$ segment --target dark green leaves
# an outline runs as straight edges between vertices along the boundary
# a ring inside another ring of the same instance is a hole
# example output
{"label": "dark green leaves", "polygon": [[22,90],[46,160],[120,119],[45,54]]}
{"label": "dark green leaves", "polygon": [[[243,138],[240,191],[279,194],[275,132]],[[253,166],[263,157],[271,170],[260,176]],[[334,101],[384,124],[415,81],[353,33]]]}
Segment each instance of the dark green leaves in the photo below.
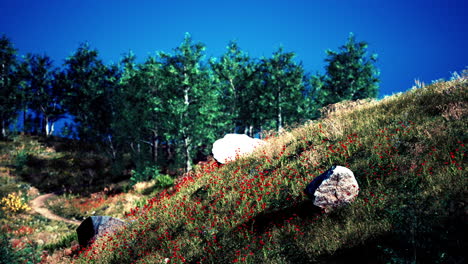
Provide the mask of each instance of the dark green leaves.
{"label": "dark green leaves", "polygon": [[378,82],[381,81],[377,78],[379,74],[373,63],[377,61],[377,55],[373,54],[368,59],[366,51],[368,45],[364,42],[356,42],[354,35],[350,34],[348,41],[345,45],[340,47],[340,52],[336,52],[329,50],[326,51],[328,57],[324,60],[329,63],[326,67],[327,74],[321,77],[317,76],[313,81],[318,91],[320,104],[323,106],[345,100],[353,100],[377,97],[378,91]]}

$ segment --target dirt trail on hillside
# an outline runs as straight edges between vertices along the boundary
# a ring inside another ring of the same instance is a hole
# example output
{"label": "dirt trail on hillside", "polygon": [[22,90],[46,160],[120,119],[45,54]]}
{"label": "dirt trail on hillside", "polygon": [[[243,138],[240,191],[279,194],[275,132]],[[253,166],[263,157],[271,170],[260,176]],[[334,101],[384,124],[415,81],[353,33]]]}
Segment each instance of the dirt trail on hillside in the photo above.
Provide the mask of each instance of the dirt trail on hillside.
{"label": "dirt trail on hillside", "polygon": [[57,196],[53,193],[51,193],[47,194],[41,195],[34,199],[30,202],[30,207],[35,211],[45,217],[52,220],[60,221],[76,225],[80,225],[81,222],[76,220],[67,219],[57,215],[53,213],[53,212],[46,208],[44,206],[45,201],[51,198]]}

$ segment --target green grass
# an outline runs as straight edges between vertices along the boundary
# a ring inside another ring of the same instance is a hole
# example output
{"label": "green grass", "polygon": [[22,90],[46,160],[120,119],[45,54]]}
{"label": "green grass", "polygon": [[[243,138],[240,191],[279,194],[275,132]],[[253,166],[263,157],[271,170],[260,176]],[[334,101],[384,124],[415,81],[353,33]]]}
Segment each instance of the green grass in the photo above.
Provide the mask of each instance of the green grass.
{"label": "green grass", "polygon": [[[163,263],[167,257],[173,263],[338,263],[353,260],[374,263],[442,263],[463,261],[465,240],[461,231],[465,229],[466,165],[468,82],[464,79],[436,84],[347,109],[347,103],[342,103],[339,111],[324,118],[268,139],[269,145],[251,155],[220,167],[213,163],[198,169],[195,173],[179,182],[171,189],[147,201],[145,207],[132,210],[127,219],[133,219],[132,225],[111,237],[105,237],[86,250],[76,259],[75,263]],[[306,184],[334,164],[346,166],[354,172],[360,186],[360,194],[353,204],[326,214],[315,208],[303,193]]]}
{"label": "green grass", "polygon": [[56,250],[66,248],[71,247],[72,243],[78,241],[78,237],[76,232],[75,231],[71,231],[63,236],[58,240],[55,242],[44,245],[43,249],[52,252]]}

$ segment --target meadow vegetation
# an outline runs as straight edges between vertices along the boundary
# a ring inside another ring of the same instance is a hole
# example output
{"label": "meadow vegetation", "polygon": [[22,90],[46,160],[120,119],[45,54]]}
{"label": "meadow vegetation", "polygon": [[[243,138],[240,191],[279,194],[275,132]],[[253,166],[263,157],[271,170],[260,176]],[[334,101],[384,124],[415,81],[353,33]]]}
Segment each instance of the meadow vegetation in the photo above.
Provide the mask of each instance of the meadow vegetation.
{"label": "meadow vegetation", "polygon": [[[455,263],[464,261],[466,218],[466,174],[468,82],[465,77],[456,80],[438,83],[391,96],[378,101],[343,102],[322,110],[323,117],[298,127],[286,129],[283,133],[270,132],[264,133],[268,144],[250,155],[224,165],[211,162],[196,166],[192,172],[172,183],[170,178],[155,172],[148,176],[144,171],[132,176],[151,180],[145,183],[112,185],[117,179],[103,177],[110,169],[104,156],[91,152],[78,152],[29,137],[19,137],[10,142],[0,142],[0,199],[4,200],[1,211],[0,260],[9,263],[176,263],[343,263],[352,260],[370,263]],[[45,219],[23,207],[40,192],[48,192],[64,185],[78,187],[48,201],[48,207],[58,214],[69,218],[82,219],[91,215],[109,215],[124,218],[130,225],[113,235],[106,235],[89,248],[79,249],[76,244],[75,227]],[[360,187],[359,195],[352,205],[326,213],[316,208],[303,192],[307,184],[334,164],[346,166],[354,172]],[[95,190],[84,190],[92,182]],[[40,189],[35,193],[32,186]]]}
{"label": "meadow vegetation", "polygon": [[[132,209],[125,218],[133,223],[118,233],[104,237],[78,255],[73,263],[191,263],[340,263],[351,259],[370,263],[442,263],[463,261],[465,240],[461,231],[466,227],[466,137],[468,86],[466,79],[438,83],[375,101],[358,104],[342,102],[339,111],[330,111],[326,117],[267,139],[269,144],[251,155],[221,166],[214,162],[198,167],[193,173],[178,181],[174,187],[148,200],[144,206]],[[360,193],[356,201],[349,206],[327,214],[315,208],[303,193],[306,184],[334,164],[346,166],[354,172],[360,185]]]}

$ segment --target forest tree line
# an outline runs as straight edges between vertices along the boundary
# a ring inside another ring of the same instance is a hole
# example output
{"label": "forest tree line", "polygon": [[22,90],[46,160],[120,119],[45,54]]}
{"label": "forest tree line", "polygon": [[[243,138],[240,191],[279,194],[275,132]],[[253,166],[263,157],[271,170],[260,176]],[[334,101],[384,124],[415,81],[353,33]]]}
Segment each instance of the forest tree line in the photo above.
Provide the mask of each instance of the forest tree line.
{"label": "forest tree line", "polygon": [[116,164],[131,163],[138,171],[152,166],[164,170],[179,168],[189,171],[194,161],[209,154],[214,141],[227,133],[243,133],[253,136],[263,131],[275,129],[281,131],[285,125],[300,124],[307,120],[318,118],[320,107],[341,101],[376,97],[378,93],[379,74],[374,64],[378,60],[376,55],[367,56],[366,42],[357,42],[352,34],[338,52],[327,50],[325,74],[309,75],[300,63],[295,62],[295,52],[285,52],[281,46],[268,58],[252,58],[234,42],[229,43],[225,53],[218,59],[205,57],[205,44],[193,41],[187,33],[184,40],[172,53],[160,52],[137,64],[135,54],[127,53],[118,64],[106,65],[99,57],[98,51],[87,44],[81,44],[73,54],[66,59],[61,67],[56,67],[47,55],[28,54],[20,58],[12,42],[4,35],[0,39],[0,139],[6,139],[11,133],[8,128],[17,119],[19,114],[31,111],[41,117],[36,120],[24,120],[23,131],[35,127],[37,133],[49,136],[54,133],[54,124],[68,115],[73,116],[74,128],[67,127],[69,132],[75,130],[75,137],[81,141],[99,146]]}

